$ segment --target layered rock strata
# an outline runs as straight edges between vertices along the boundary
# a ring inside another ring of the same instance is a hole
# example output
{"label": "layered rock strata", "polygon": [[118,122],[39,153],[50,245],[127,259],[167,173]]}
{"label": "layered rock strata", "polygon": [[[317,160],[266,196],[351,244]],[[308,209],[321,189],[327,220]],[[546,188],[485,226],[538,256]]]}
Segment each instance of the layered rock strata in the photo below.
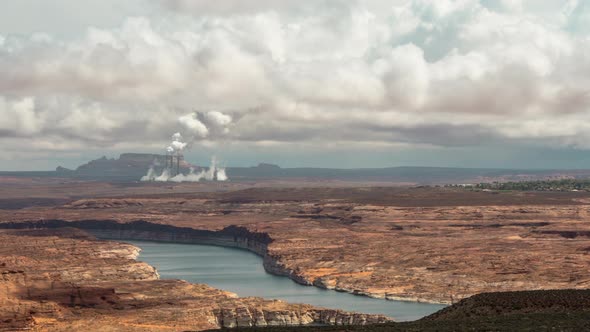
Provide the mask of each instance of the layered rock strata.
{"label": "layered rock strata", "polygon": [[57,229],[7,230],[0,231],[0,330],[29,329],[39,331],[66,331],[81,330],[104,331],[170,331],[197,330],[226,327],[306,325],[313,324],[335,324],[339,325],[380,323],[390,321],[386,317],[319,308],[308,305],[297,305],[259,298],[239,298],[234,294],[202,285],[176,280],[159,280],[157,272],[153,267],[135,260],[140,249],[124,243],[97,240],[85,232],[75,229]]}
{"label": "layered rock strata", "polygon": [[[427,188],[404,189],[386,188],[253,188],[237,191],[167,195],[159,193],[139,195],[145,187],[124,187],[119,197],[99,198],[88,197],[52,207],[43,206],[13,211],[0,211],[0,223],[41,223],[51,220],[94,225],[97,231],[104,227],[103,220],[123,225],[110,236],[142,239],[180,241],[189,240],[201,243],[240,246],[263,254],[266,268],[273,273],[287,275],[300,283],[379,298],[444,303],[451,303],[474,294],[485,292],[544,289],[589,288],[590,249],[590,194],[581,192],[545,193],[468,192],[463,190]],[[251,235],[234,237],[227,233],[233,227]],[[140,225],[137,220],[144,222],[147,230],[129,229]],[[250,236],[262,236],[267,240],[251,240]],[[206,190],[200,183],[195,189]],[[136,195],[126,195],[131,190],[135,190]]]}

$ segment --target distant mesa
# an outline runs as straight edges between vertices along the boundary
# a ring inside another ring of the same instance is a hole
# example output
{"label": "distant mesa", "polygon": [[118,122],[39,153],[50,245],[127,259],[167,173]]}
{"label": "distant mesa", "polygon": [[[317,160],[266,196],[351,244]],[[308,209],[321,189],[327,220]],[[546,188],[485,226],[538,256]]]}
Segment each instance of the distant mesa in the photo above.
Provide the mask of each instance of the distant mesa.
{"label": "distant mesa", "polygon": [[[484,183],[517,181],[529,181],[568,178],[590,178],[590,170],[538,170],[434,167],[417,167],[411,166],[380,168],[341,169],[335,168],[284,168],[275,164],[263,162],[256,166],[244,167],[226,167],[227,177],[233,181],[276,179],[291,179],[353,181],[392,183],[416,185],[435,185],[465,183]],[[156,173],[160,174],[166,166],[166,155],[139,153],[123,153],[117,159],[104,156],[84,164],[73,170],[60,166],[55,171],[41,172],[0,172],[0,175],[21,176],[50,176],[67,177],[94,180],[132,182],[139,181],[152,167]],[[192,164],[182,159],[178,170],[183,174],[191,174],[191,168],[195,174],[207,170],[208,165],[201,166]]]}
{"label": "distant mesa", "polygon": [[266,163],[260,163],[255,167],[262,170],[276,170],[280,169],[280,166],[274,164]]}
{"label": "distant mesa", "polygon": [[60,174],[70,174],[74,173],[74,170],[69,169],[61,166],[58,166],[55,171]]}
{"label": "distant mesa", "polygon": [[[120,155],[118,159],[109,159],[104,156],[98,159],[89,162],[78,167],[74,172],[75,177],[120,180],[127,180],[134,181],[139,179],[146,173],[148,169],[154,165],[158,166],[166,164],[166,156],[157,154],[125,153]],[[199,166],[193,165],[183,160],[180,165],[181,172],[189,172],[190,168],[199,168]]]}
{"label": "distant mesa", "polygon": [[[56,169],[56,173],[61,176],[69,176],[90,179],[107,180],[136,181],[143,177],[150,168],[155,167],[160,173],[162,168],[166,165],[166,155],[137,153],[123,153],[117,159],[104,156],[79,166],[76,170],[70,170],[61,166]],[[256,166],[250,167],[235,167],[227,169],[228,174],[242,178],[264,178],[289,177],[289,172],[282,172],[283,169],[277,165],[269,163],[260,163]],[[193,169],[193,172],[199,172],[206,168],[203,166],[195,165],[181,159],[180,172],[184,174],[189,174]]]}

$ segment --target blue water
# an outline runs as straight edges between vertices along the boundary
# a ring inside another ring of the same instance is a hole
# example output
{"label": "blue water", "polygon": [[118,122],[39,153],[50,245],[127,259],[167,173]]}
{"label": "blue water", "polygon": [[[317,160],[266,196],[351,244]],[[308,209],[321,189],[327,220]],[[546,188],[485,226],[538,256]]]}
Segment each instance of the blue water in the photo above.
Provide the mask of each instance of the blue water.
{"label": "blue water", "polygon": [[262,258],[248,251],[237,249],[204,245],[162,243],[138,241],[126,241],[142,248],[139,259],[157,268],[158,272],[163,279],[180,279],[195,283],[204,283],[216,288],[233,292],[242,297],[255,296],[271,299],[279,299],[294,303],[305,303],[323,307],[377,314],[383,314],[400,321],[418,319],[441,309],[445,305],[440,305],[377,299],[313,287],[300,285],[285,277],[276,276],[266,273],[263,267]]}

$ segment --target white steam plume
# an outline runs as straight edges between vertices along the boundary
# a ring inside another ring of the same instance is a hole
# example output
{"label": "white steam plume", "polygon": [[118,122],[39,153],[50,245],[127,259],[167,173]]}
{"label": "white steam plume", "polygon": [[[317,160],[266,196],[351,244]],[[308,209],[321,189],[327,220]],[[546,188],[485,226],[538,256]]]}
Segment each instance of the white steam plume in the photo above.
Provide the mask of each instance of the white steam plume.
{"label": "white steam plume", "polygon": [[179,133],[175,133],[172,137],[173,141],[167,149],[168,152],[180,152],[184,150],[188,144],[189,143],[183,142],[182,141],[182,135]]}
{"label": "white steam plume", "polygon": [[180,151],[184,150],[184,149],[187,145],[187,143],[179,141],[173,141],[170,146],[170,148],[171,146],[173,151]]}
{"label": "white steam plume", "polygon": [[141,182],[174,182],[178,183],[183,182],[198,182],[202,180],[211,181],[219,181],[223,182],[229,180],[225,168],[218,168],[216,157],[212,157],[210,166],[208,169],[204,169],[197,173],[191,166],[189,174],[178,174],[173,177],[169,169],[164,169],[160,175],[157,175],[154,166],[150,167],[147,174],[141,178]]}
{"label": "white steam plume", "polygon": [[[172,141],[166,149],[167,155],[176,155],[179,163],[183,151],[189,146],[189,142],[199,138],[205,138],[219,134],[223,135],[229,133],[229,127],[233,120],[232,116],[218,111],[210,111],[205,113],[195,112],[178,117],[178,121],[187,131],[190,138],[188,142],[184,141],[182,133],[178,132],[172,135]],[[179,174],[175,174],[174,167],[171,165],[164,169],[160,175],[156,174],[155,164],[149,169],[146,175],[141,178],[141,181],[174,182],[197,182],[203,179],[210,181],[227,181],[228,179],[225,168],[218,168],[216,158],[212,156],[210,168],[197,173],[191,168],[189,174],[183,174],[176,170]]]}
{"label": "white steam plume", "polygon": [[223,182],[228,180],[228,179],[225,168],[221,168],[217,170],[217,181],[221,181]]}
{"label": "white steam plume", "polygon": [[170,177],[170,173],[169,169],[164,169],[161,175],[156,177],[154,180],[154,181],[159,182],[165,182],[169,181]]}
{"label": "white steam plume", "polygon": [[193,135],[200,138],[206,138],[209,134],[209,130],[197,117],[197,112],[182,116],[178,118],[179,123]]}
{"label": "white steam plume", "polygon": [[217,161],[215,156],[213,157],[212,157],[210,166],[209,170],[205,173],[205,178],[206,180],[211,181],[215,180],[215,177],[217,165]]}
{"label": "white steam plume", "polygon": [[140,181],[145,182],[150,181],[154,181],[157,176],[157,175],[154,169],[154,166],[151,166],[148,171],[146,175],[142,177]]}

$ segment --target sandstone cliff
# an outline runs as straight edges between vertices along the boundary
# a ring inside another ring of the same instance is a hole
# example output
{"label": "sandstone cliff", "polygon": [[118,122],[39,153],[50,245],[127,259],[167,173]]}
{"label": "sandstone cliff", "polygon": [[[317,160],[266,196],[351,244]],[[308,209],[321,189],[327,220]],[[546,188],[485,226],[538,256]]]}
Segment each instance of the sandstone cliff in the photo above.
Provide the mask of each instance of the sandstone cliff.
{"label": "sandstone cliff", "polygon": [[[452,303],[481,292],[509,291],[543,289],[586,289],[590,284],[587,273],[590,262],[590,225],[586,222],[590,214],[590,194],[579,192],[545,193],[508,193],[470,192],[447,189],[335,188],[252,188],[238,191],[186,193],[189,187],[182,187],[179,193],[165,195],[155,190],[173,190],[167,187],[142,186],[120,189],[107,187],[110,196],[105,198],[89,197],[50,207],[45,206],[0,212],[1,227],[48,227],[51,222],[57,227],[68,226],[82,227],[104,237],[203,243],[241,247],[263,254],[266,269],[272,273],[285,275],[300,283],[379,298],[444,303]],[[88,184],[51,186],[52,194],[57,190],[83,192]],[[199,184],[189,188],[193,190],[206,190]],[[129,195],[130,190],[152,194]],[[113,192],[121,193],[119,197],[113,197]],[[92,183],[91,188],[101,187]]]}
{"label": "sandstone cliff", "polygon": [[0,232],[0,330],[31,329],[41,331],[64,331],[81,330],[104,331],[168,331],[197,330],[226,327],[306,325],[311,324],[334,324],[339,325],[381,323],[390,320],[383,316],[354,313],[314,307],[310,305],[297,305],[259,298],[238,298],[235,294],[215,289],[205,285],[193,284],[178,280],[159,280],[157,272],[153,267],[135,260],[140,249],[128,244],[97,240],[81,230],[56,228],[29,230],[5,230]]}

